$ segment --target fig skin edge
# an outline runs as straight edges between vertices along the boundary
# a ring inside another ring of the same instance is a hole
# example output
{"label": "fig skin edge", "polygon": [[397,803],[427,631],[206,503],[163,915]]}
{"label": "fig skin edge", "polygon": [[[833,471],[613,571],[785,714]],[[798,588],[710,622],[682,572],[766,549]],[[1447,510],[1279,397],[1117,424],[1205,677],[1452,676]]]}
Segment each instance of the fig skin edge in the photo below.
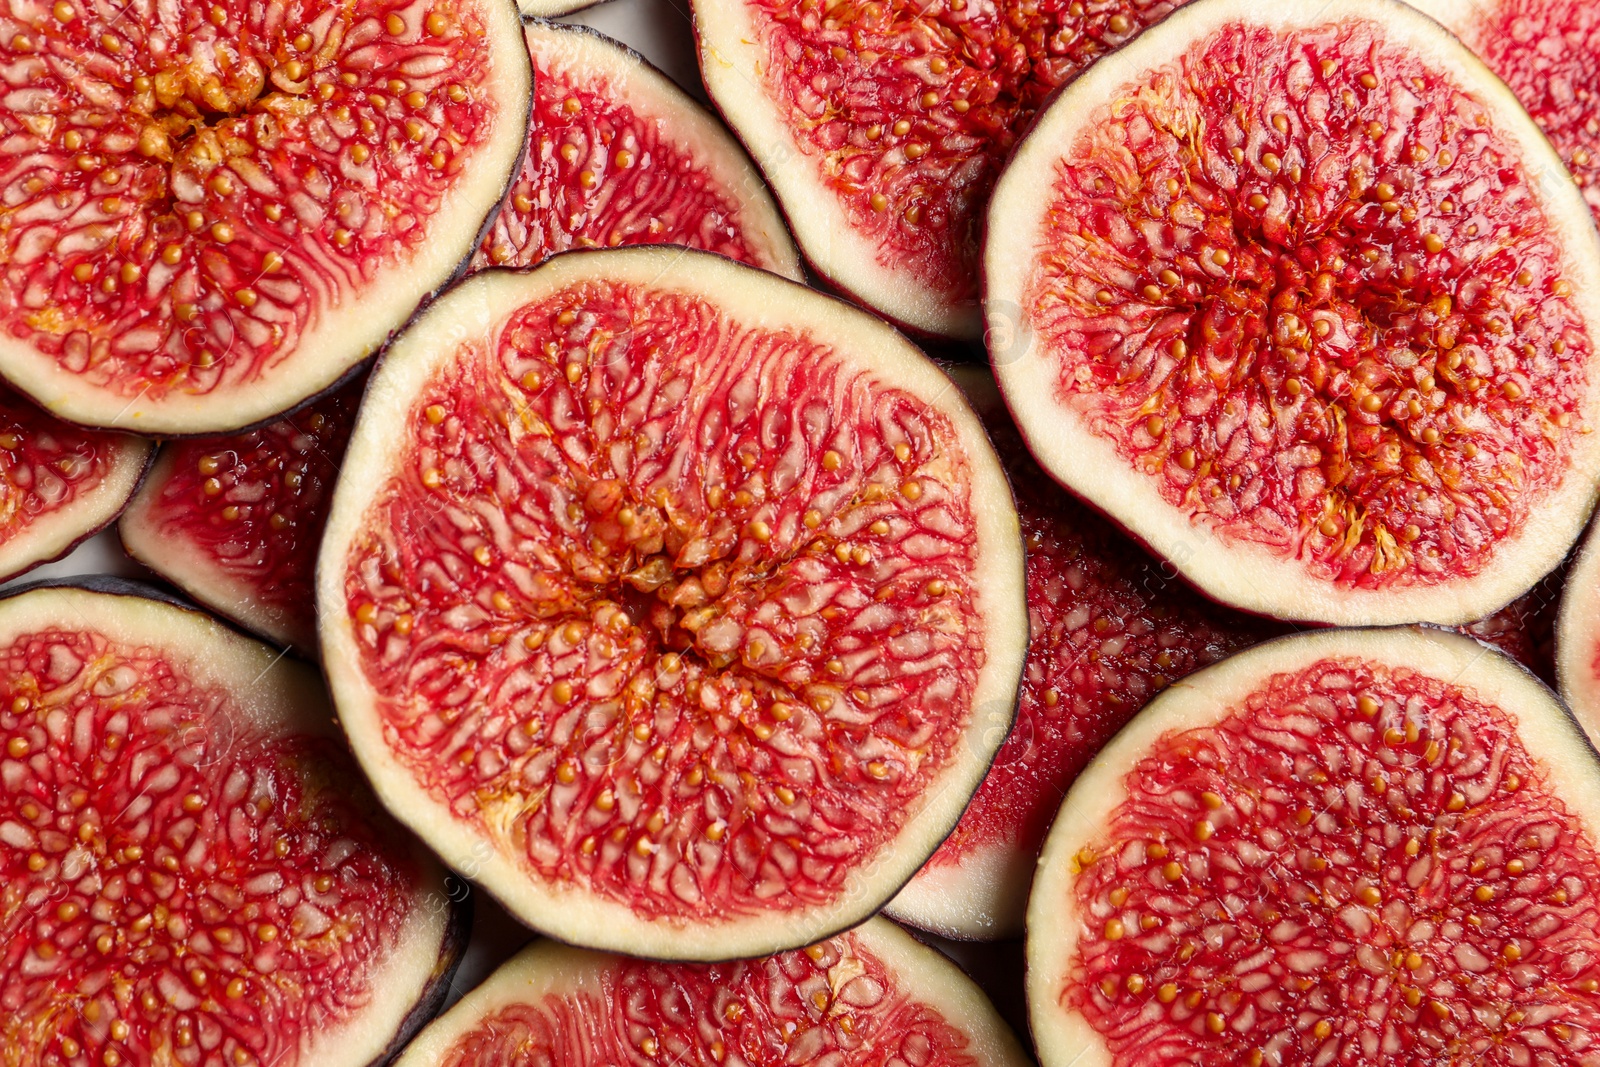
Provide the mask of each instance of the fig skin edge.
{"label": "fig skin edge", "polygon": [[[446,910],[436,959],[414,1001],[407,1007],[383,1049],[367,1062],[366,1067],[380,1067],[393,1061],[423,1027],[437,1015],[451,992],[452,980],[463,959],[471,930],[473,907],[472,894],[453,892],[449,885],[456,880],[413,835],[396,824],[411,844],[411,855],[432,866],[444,878],[441,887],[418,896],[417,910],[441,907]],[[107,599],[117,598],[179,611],[194,617],[195,623],[215,629],[230,639],[265,649],[269,647],[258,636],[241,629],[172,592],[142,582],[105,574],[87,574],[58,579],[44,579],[18,584],[0,593],[0,606],[24,596],[55,591],[67,594],[84,593]],[[297,664],[294,670],[321,681],[321,676],[311,665]],[[340,736],[336,725],[328,725],[325,736]],[[268,669],[282,658],[273,658]]]}
{"label": "fig skin edge", "polygon": [[[372,701],[341,612],[326,605],[343,603],[344,543],[359,518],[338,502],[353,495],[344,488],[358,478],[348,457],[334,492],[335,503],[317,562],[318,625],[323,667],[338,706],[359,694],[363,706]],[[874,884],[875,906],[842,908],[840,917],[806,936],[809,942],[824,940],[853,928],[892,899],[955,828],[1014,723],[1028,633],[1025,603],[1019,612],[1013,666],[1006,671],[1007,685],[1003,706],[992,701],[975,706],[975,721],[966,728],[971,737],[979,712],[988,718],[982,733],[986,750],[975,764],[977,772],[957,806],[941,817],[936,831],[917,830],[928,839],[917,843],[918,859],[890,885]],[[625,942],[612,934],[611,945],[570,933],[538,915],[564,905],[553,899],[539,905],[523,904],[512,898],[512,887],[529,879],[515,859],[499,854],[476,833],[457,832],[456,854],[441,854],[448,865],[470,876],[476,889],[490,896],[516,918],[549,939],[582,948],[616,952]],[[602,270],[609,260],[624,264],[626,257],[654,254],[673,255],[676,260],[702,258],[708,262],[689,277],[720,265],[738,272],[755,271],[773,284],[791,287],[807,301],[825,300],[843,310],[846,317],[859,315],[871,320],[873,328],[894,332],[892,326],[834,296],[712,253],[671,245],[651,245],[602,250],[570,250],[554,256],[535,267],[520,269],[492,268],[478,273],[485,278],[529,276],[555,268],[566,276],[564,284],[580,279],[585,259],[595,260],[593,277],[617,277]],[[360,759],[381,802],[407,827],[425,823],[443,825],[444,819],[432,812],[432,802],[413,799],[422,792],[410,776],[375,740],[369,757],[382,766]],[[670,939],[650,938],[652,943],[626,941],[627,955],[663,962],[724,962],[752,956],[749,946],[721,944],[716,926],[696,931],[694,940],[713,941],[690,954]],[[1005,540],[1016,548],[1017,592],[1021,596],[1022,537],[1004,470],[998,474],[1007,491],[1004,505],[1011,517]],[[393,343],[381,356],[368,385],[367,395],[393,388],[381,371],[392,358]],[[971,408],[952,382],[948,390],[986,443],[990,441]],[[341,712],[340,721],[359,758],[365,747],[354,735],[347,715]],[[582,893],[564,906],[588,910],[591,903]],[[552,893],[541,885],[536,895],[542,898]],[[960,745],[960,753],[977,755],[967,745]],[[375,714],[364,706],[363,718]],[[353,434],[350,455],[354,454],[356,438]],[[409,378],[422,372],[407,371]]]}
{"label": "fig skin edge", "polygon": [[[1014,264],[1016,249],[1037,230],[1040,200],[1038,187],[1017,188],[1025,167],[1038,174],[1042,160],[1059,158],[1063,125],[1074,139],[1085,126],[1060,105],[1068,94],[1093,93],[1090,101],[1106,100],[1116,87],[1177,58],[1162,34],[1180,34],[1186,48],[1222,24],[1221,17],[1205,21],[1210,10],[1243,12],[1242,0],[1190,0],[1056,90],[1012,150],[985,215],[985,245],[980,261],[986,346],[1007,407],[1035,457],[1055,455],[1039,464],[1074,494],[1175,571],[1205,599],[1252,614],[1313,627],[1410,624],[1466,625],[1506,608],[1563,563],[1600,500],[1600,440],[1576,441],[1566,480],[1582,482],[1581,503],[1574,505],[1575,490],[1565,489],[1561,508],[1535,507],[1520,530],[1499,542],[1501,552],[1473,583],[1495,582],[1493,593],[1467,604],[1448,584],[1356,593],[1301,577],[1293,563],[1250,544],[1226,541],[1195,522],[1179,522],[1177,513],[1142,476],[1135,477],[1109,441],[1073,428],[1071,469],[1042,427],[1070,418],[1034,380],[1042,372],[1017,370],[1019,363],[1045,359],[1015,301],[994,291],[1002,285],[1009,294],[1029,267]],[[1499,77],[1434,20],[1402,0],[1330,0],[1307,15],[1292,7],[1262,14],[1251,24],[1284,27],[1334,19],[1342,8],[1360,15],[1387,8],[1405,30],[1392,35],[1408,47],[1448,42],[1447,73],[1470,72],[1469,85],[1487,87],[1501,138],[1520,147],[1528,171],[1562,178],[1549,184],[1540,205],[1556,223],[1587,215],[1578,233],[1560,230],[1561,247],[1568,257],[1562,275],[1583,279],[1573,297],[1596,347],[1590,358],[1600,374],[1600,234],[1585,202],[1548,140]],[[1515,581],[1492,577],[1507,565],[1503,550],[1514,541],[1545,546]],[[1321,587],[1299,597],[1299,611],[1283,610],[1284,597],[1271,589],[1284,581]],[[1582,415],[1588,426],[1600,426],[1600,385],[1592,386]],[[1232,559],[1231,567],[1196,573],[1191,560]]]}
{"label": "fig skin edge", "polygon": [[1536,674],[1492,645],[1444,628],[1422,625],[1328,629],[1271,639],[1187,676],[1156,697],[1098,754],[1068,792],[1042,852],[1029,903],[1026,960],[1030,1029],[1043,1067],[1113,1067],[1115,1061],[1099,1033],[1078,1013],[1055,1004],[1086,920],[1076,913],[1072,889],[1076,853],[1091,843],[1128,796],[1126,777],[1166,736],[1202,727],[1239,715],[1241,702],[1280,672],[1293,673],[1332,655],[1411,669],[1459,688],[1512,716],[1528,753],[1551,769],[1551,787],[1570,810],[1573,820],[1593,833],[1600,825],[1600,757],[1575,716]]}
{"label": "fig skin edge", "polygon": [[[558,999],[598,993],[603,977],[628,962],[624,957],[574,948],[549,939],[538,939],[522,949],[421,1033],[398,1061],[395,1067],[431,1067],[444,1062],[461,1038],[481,1031],[487,1019],[514,1005],[537,1007]],[[955,962],[886,919],[874,918],[837,936],[849,937],[863,953],[874,957],[897,981],[891,989],[912,1003],[929,1005],[946,1023],[969,1038],[968,1053],[979,1067],[1023,1067],[1031,1062],[987,995]],[[597,1000],[599,1022],[614,1020],[615,1005]],[[562,1067],[598,1067],[611,1061],[605,1060],[563,1063]],[[478,1060],[469,1067],[490,1067]]]}
{"label": "fig skin edge", "polygon": [[326,382],[316,386],[308,393],[272,411],[250,413],[242,422],[191,429],[182,424],[183,416],[165,405],[158,409],[160,424],[134,425],[121,414],[114,420],[75,417],[42,394],[47,391],[60,396],[59,380],[68,380],[72,376],[47,370],[42,375],[29,369],[24,376],[7,372],[3,377],[15,391],[56,419],[86,429],[110,429],[162,440],[208,437],[246,433],[293,415],[340,389],[365,372],[380,351],[406,332],[427,307],[466,276],[473,258],[510,194],[528,144],[535,88],[532,58],[524,45],[521,29],[523,19],[517,0],[486,0],[490,3],[509,5],[513,12],[511,20],[517,28],[518,48],[511,49],[510,62],[526,73],[526,90],[519,120],[515,113],[506,115],[506,121],[520,121],[521,132],[511,171],[507,173],[495,199],[479,223],[475,235],[456,264],[418,298],[414,306],[359,357],[349,361]]}

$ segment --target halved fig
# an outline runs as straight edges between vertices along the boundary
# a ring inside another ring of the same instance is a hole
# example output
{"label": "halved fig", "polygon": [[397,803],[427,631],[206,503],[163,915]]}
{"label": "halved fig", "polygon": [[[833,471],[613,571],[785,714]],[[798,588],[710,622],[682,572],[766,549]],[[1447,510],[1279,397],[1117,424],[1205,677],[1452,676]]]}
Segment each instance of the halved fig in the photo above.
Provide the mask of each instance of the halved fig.
{"label": "halved fig", "polygon": [[1029,1061],[987,998],[950,960],[880,917],[812,947],[758,959],[713,965],[656,963],[571,948],[548,941],[533,943],[427,1028],[397,1062],[396,1067],[532,1067],[537,1064],[589,1067],[654,1062],[710,1067],[719,1064],[824,1064],[841,1067],[900,1064],[924,1067],[1024,1067]]}
{"label": "halved fig", "polygon": [[39,564],[55,560],[116,518],[138,486],[146,470],[152,450],[149,442],[124,434],[87,431],[54,418],[0,386],[0,580],[12,577]]}
{"label": "halved fig", "polygon": [[69,421],[168,436],[223,431],[263,421],[334,385],[372,352],[465,263],[506,188],[525,140],[532,73],[511,0],[339,4],[326,1],[137,5],[101,0],[59,0],[0,12],[0,57],[14,89],[0,100],[0,172],[5,176],[7,225],[0,235],[0,373],[51,412]]}
{"label": "halved fig", "polygon": [[1027,634],[1019,525],[1003,473],[977,419],[938,368],[881,322],[810,290],[719,256],[677,248],[637,248],[561,255],[531,273],[485,272],[437,303],[386,353],[373,377],[340,475],[317,572],[323,658],[351,744],[389,808],[529,925],[570,942],[660,958],[727,959],[795,948],[862,921],[893,895],[951,830],[1010,726]]}
{"label": "halved fig", "polygon": [[197,612],[148,598],[125,583],[102,582],[94,589],[40,586],[0,601],[0,778],[0,867],[5,905],[0,912],[0,998],[7,1055],[17,1064],[111,1067],[125,1065],[360,1067],[386,1059],[438,1009],[464,942],[465,914],[450,903],[443,870],[378,807],[340,741],[318,675]]}
{"label": "halved fig", "polygon": [[530,20],[523,28],[536,72],[532,124],[522,168],[503,207],[474,257],[473,268],[497,265],[526,268],[567,249],[672,243],[712,251],[803,281],[798,256],[769,193],[743,151],[723,127],[643,57],[589,28]]}
{"label": "halved fig", "polygon": [[983,210],[1002,162],[1036,110],[1055,88],[1177,6],[1170,0],[1113,0],[1091,3],[996,4],[951,0],[848,0],[823,5],[815,0],[693,0],[702,74],[712,99],[747,145],[779,198],[808,261],[827,281],[871,308],[921,333],[976,339],[981,331],[978,272]]}
{"label": "halved fig", "polygon": [[520,10],[525,16],[543,18],[552,18],[568,14],[593,5],[604,0],[518,0]]}
{"label": "halved fig", "polygon": [[1562,594],[1556,630],[1556,670],[1562,696],[1586,731],[1600,745],[1600,548],[1595,547],[1600,540],[1595,527],[1591,529],[1572,565]]}
{"label": "halved fig", "polygon": [[1099,749],[1157,693],[1190,672],[1286,629],[1216,605],[1188,590],[1171,568],[1155,561],[1111,525],[1074,500],[1033,464],[986,368],[955,367],[951,372],[984,421],[1013,485],[1024,534],[1030,636],[1016,723],[956,828],[886,910],[893,917],[948,937],[990,940],[1020,935],[1038,853],[1067,789]]}
{"label": "halved fig", "polygon": [[1600,808],[1600,763],[1572,718],[1545,687],[1501,654],[1456,633],[1412,628],[1310,633],[1269,642],[1198,673],[1154,700],[1097,758],[1068,794],[1042,856],[1028,915],[1028,1002],[1043,1067],[1095,1064],[1109,1067],[1361,1064],[1366,1067],[1472,1062],[1487,1067],[1572,1067],[1593,1062],[1600,1025],[1600,927],[1595,920]]}
{"label": "halved fig", "polygon": [[1600,128],[1594,117],[1596,100],[1600,98],[1600,69],[1593,59],[1600,50],[1600,10],[1588,0],[1409,0],[1413,5],[1444,24],[1504,80],[1548,136],[1575,179],[1592,211],[1600,215]]}
{"label": "halved fig", "polygon": [[205,605],[274,641],[313,654],[316,649],[313,572],[333,485],[365,383],[364,376],[293,415],[239,436],[179,440],[163,447],[145,483],[118,524],[125,551]]}
{"label": "halved fig", "polygon": [[1561,562],[1594,503],[1600,451],[1596,322],[1600,322],[1600,242],[1586,206],[1542,134],[1502,84],[1439,25],[1394,0],[1262,5],[1236,0],[1200,0],[1184,7],[1066,87],[1018,149],[990,204],[986,299],[999,381],[1035,456],[1053,476],[1109,513],[1215,599],[1266,615],[1332,623],[1467,622],[1499,610]]}

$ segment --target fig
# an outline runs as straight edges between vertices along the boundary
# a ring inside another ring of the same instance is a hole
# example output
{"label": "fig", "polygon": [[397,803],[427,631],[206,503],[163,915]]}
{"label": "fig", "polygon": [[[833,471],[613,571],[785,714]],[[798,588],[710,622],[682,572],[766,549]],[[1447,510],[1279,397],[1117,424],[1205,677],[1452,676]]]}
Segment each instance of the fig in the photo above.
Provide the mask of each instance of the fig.
{"label": "fig", "polygon": [[83,430],[52,417],[0,386],[0,580],[10,578],[34,566],[60,558],[111,521],[120,513],[144,476],[152,449],[148,442],[126,434]]}
{"label": "fig", "polygon": [[1028,913],[1028,999],[1034,1036],[1043,1067],[1093,1063],[1109,1067],[1358,1064],[1369,1067],[1454,1063],[1571,1067],[1592,1062],[1600,1012],[1600,934],[1593,895],[1600,821],[1600,764],[1576,723],[1546,688],[1506,656],[1458,634],[1418,627],[1314,632],[1271,641],[1190,676],[1152,701],[1076,781],[1046,842]]}
{"label": "fig", "polygon": [[1349,0],[1268,8],[1235,0],[1195,0],[1065,87],[1017,149],[990,202],[985,302],[998,380],[1034,455],[1051,475],[1113,517],[1214,599],[1260,614],[1329,624],[1468,623],[1512,602],[1564,559],[1593,505],[1598,474],[1595,325],[1600,313],[1600,242],[1586,205],[1542,134],[1502,83],[1438,24],[1394,0]]}
{"label": "fig", "polygon": [[1560,601],[1555,644],[1556,671],[1562,696],[1586,731],[1600,744],[1600,555],[1598,527],[1592,527],[1572,564]]}
{"label": "fig", "polygon": [[1178,5],[1170,0],[1041,0],[970,3],[966,0],[845,0],[827,4],[773,0],[693,0],[694,20],[706,89],[768,177],[810,265],[828,282],[886,316],[920,333],[974,339],[982,333],[978,273],[984,207],[1006,154],[1051,91]]}
{"label": "fig", "polygon": [[815,1063],[846,1067],[896,1064],[932,1067],[1023,1067],[1029,1062],[985,995],[949,960],[880,917],[814,946],[758,959],[721,964],[655,963],[572,948],[542,940],[528,947],[421,1033],[395,1067],[604,1067],[609,1064],[662,1062],[694,1067]]}
{"label": "fig", "polygon": [[1036,857],[1068,787],[1100,748],[1155,694],[1195,669],[1284,631],[1284,627],[1214,605],[1186,588],[1171,569],[1155,561],[1111,525],[1074,500],[1033,463],[986,369],[957,367],[951,373],[983,419],[1013,485],[1024,534],[1030,635],[1016,724],[954,831],[887,909],[892,917],[947,937],[990,940],[1020,935]]}
{"label": "fig", "polygon": [[938,368],[885,324],[824,295],[716,255],[679,248],[640,247],[560,255],[530,273],[485,271],[434,304],[380,359],[350,441],[318,562],[318,616],[324,663],[350,743],[388,808],[528,925],[570,943],[657,958],[708,960],[762,955],[805,945],[861,922],[895,894],[953,827],[1011,724],[1027,636],[1021,532],[1004,474],[978,420]]}
{"label": "fig", "polygon": [[36,586],[0,601],[0,733],[4,738],[0,822],[5,978],[0,984],[0,1028],[9,1062],[70,1067],[143,1064],[359,1067],[385,1060],[439,1008],[464,943],[465,913],[452,904],[442,869],[375,802],[333,726],[324,690],[316,673],[192,610],[142,596],[134,586],[102,579],[91,588]]}
{"label": "fig", "polygon": [[523,27],[536,73],[532,125],[521,170],[502,209],[474,257],[474,268],[496,265],[525,268],[567,249],[671,243],[713,251],[802,281],[797,252],[761,179],[730,134],[675,84],[637,53],[586,27],[531,21]]}
{"label": "fig", "polygon": [[9,8],[0,17],[0,54],[13,88],[0,102],[0,167],[5,175],[7,225],[0,237],[0,373],[47,410],[67,421],[165,436],[221,432],[265,421],[336,385],[463,267],[506,189],[526,139],[531,67],[511,0],[337,4],[326,0],[129,6],[109,0],[64,0]]}
{"label": "fig", "polygon": [[363,377],[290,416],[240,435],[183,439],[163,446],[148,478],[119,521],[119,534],[127,553],[206,606],[277,643],[316,653],[313,572],[329,499],[365,382]]}
{"label": "fig", "polygon": [[1564,161],[1592,210],[1600,216],[1600,129],[1593,121],[1594,101],[1600,93],[1600,74],[1592,60],[1600,45],[1600,10],[1584,0],[1409,0],[1415,6],[1445,25],[1499,75],[1540,125]]}

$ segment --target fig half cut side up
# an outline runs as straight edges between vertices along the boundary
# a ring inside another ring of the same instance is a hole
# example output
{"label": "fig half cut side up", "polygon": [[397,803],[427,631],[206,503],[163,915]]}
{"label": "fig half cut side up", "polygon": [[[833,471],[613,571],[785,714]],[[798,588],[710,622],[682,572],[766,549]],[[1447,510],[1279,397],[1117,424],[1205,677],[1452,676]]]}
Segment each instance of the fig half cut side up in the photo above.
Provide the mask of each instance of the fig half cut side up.
{"label": "fig half cut side up", "polygon": [[87,430],[61,422],[0,386],[0,580],[9,579],[36,566],[59,559],[116,518],[142,481],[154,450],[151,442],[123,433]]}
{"label": "fig half cut side up", "polygon": [[532,72],[512,0],[343,5],[317,0],[264,5],[233,2],[130,7],[107,0],[63,0],[57,5],[0,14],[0,57],[20,91],[0,99],[0,167],[8,193],[8,225],[0,238],[0,374],[54,415],[72,422],[166,437],[226,432],[268,421],[339,383],[462,269],[506,191],[526,137]]}
{"label": "fig half cut side up", "polygon": [[726,128],[638,53],[587,27],[527,19],[523,29],[536,72],[532,122],[523,163],[505,203],[473,259],[474,270],[489,266],[528,267],[565,250],[641,244],[677,244],[715,252],[803,281],[798,255],[775,204],[753,165]]}
{"label": "fig half cut side up", "polygon": [[3,1041],[18,1063],[71,1065],[248,1064],[359,1067],[386,1061],[438,1009],[465,943],[466,916],[433,858],[380,808],[336,731],[318,674],[196,611],[149,597],[130,584],[97,578],[85,588],[39,585],[0,600],[0,657],[5,657],[0,713],[5,787],[0,796],[0,868],[13,905],[0,925],[5,951]]}
{"label": "fig half cut side up", "polygon": [[1600,312],[1600,241],[1582,197],[1543,135],[1502,83],[1439,25],[1395,0],[1351,0],[1271,7],[1234,0],[1199,0],[1183,7],[1064,88],[1017,150],[990,203],[985,300],[998,379],[1032,452],[1056,479],[1104,510],[1216,600],[1273,617],[1334,624],[1469,623],[1512,602],[1563,559],[1591,511],[1600,464],[1595,349]]}
{"label": "fig half cut side up", "polygon": [[994,0],[848,0],[826,4],[778,0],[693,0],[702,76],[709,94],[765,173],[810,264],[828,284],[918,334],[976,341],[984,331],[979,305],[979,268],[984,208],[1007,154],[1050,93],[1174,8],[1172,0]]}
{"label": "fig half cut side up", "polygon": [[395,1067],[532,1067],[536,1064],[601,1067],[617,1063],[669,1062],[695,1067],[723,1064],[823,1063],[851,1067],[901,1063],[937,1067],[1021,1067],[1030,1061],[978,987],[940,952],[918,943],[889,921],[877,918],[816,945],[763,958],[712,965],[656,963],[591,952],[540,940],[520,953],[419,1036]]}
{"label": "fig half cut side up", "polygon": [[1379,1067],[1469,1060],[1489,1067],[1528,1063],[1571,1067],[1590,1062],[1600,1017],[1600,923],[1594,883],[1600,813],[1600,762],[1570,715],[1547,688],[1503,654],[1460,635],[1420,627],[1313,632],[1271,641],[1197,673],[1153,700],[1076,781],[1049,835],[1028,909],[1028,1000],[1040,1061],[1046,1067],[1356,1063]]}
{"label": "fig half cut side up", "polygon": [[951,830],[1010,726],[1027,637],[1020,530],[1006,479],[978,420],[939,368],[880,321],[798,285],[706,252],[646,247],[561,255],[530,273],[484,272],[435,305],[380,360],[350,444],[318,563],[318,599],[323,655],[343,725],[385,804],[531,926],[572,943],[661,958],[732,958],[795,948],[849,927],[880,909]]}

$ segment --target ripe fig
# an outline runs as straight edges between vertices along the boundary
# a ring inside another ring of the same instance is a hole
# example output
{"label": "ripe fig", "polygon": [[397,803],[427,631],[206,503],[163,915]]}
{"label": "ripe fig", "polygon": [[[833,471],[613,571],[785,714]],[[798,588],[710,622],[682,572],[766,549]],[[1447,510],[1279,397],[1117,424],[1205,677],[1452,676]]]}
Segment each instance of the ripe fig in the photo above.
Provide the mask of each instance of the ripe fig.
{"label": "ripe fig", "polygon": [[671,243],[713,251],[802,281],[797,252],[759,175],[727,130],[643,57],[589,28],[530,20],[523,27],[536,72],[532,125],[520,174],[475,257],[473,266],[529,267],[567,249]]}
{"label": "ripe fig", "polygon": [[1016,723],[955,830],[887,909],[893,917],[948,937],[990,940],[1020,935],[1037,855],[1065,793],[1089,761],[1154,695],[1192,671],[1287,629],[1216,605],[1186,587],[1171,568],[1152,559],[1112,525],[1071,498],[1033,463],[986,369],[957,367],[951,373],[985,422],[1013,485],[1025,540],[1030,636]]}
{"label": "ripe fig", "polygon": [[1600,535],[1592,527],[1571,567],[1561,598],[1556,628],[1556,671],[1562,696],[1590,737],[1600,744],[1600,547]]}
{"label": "ripe fig", "polygon": [[317,673],[193,611],[151,599],[125,583],[101,580],[93,589],[39,586],[0,600],[0,689],[0,874],[4,887],[0,1035],[10,1063],[78,1067],[126,1065],[360,1067],[385,1060],[439,1008],[464,942],[465,913],[451,903],[442,869],[375,802],[337,735]]}
{"label": "ripe fig", "polygon": [[143,478],[153,449],[149,442],[125,434],[84,430],[54,418],[0,386],[0,580],[8,579],[37,565],[58,559],[117,517]]}
{"label": "ripe fig", "polygon": [[1586,205],[1540,131],[1497,78],[1434,22],[1393,0],[1254,6],[1235,0],[1195,0],[1071,83],[1041,116],[999,182],[990,210],[986,300],[998,379],[1032,451],[1051,475],[1110,514],[1215,599],[1265,615],[1326,623],[1467,622],[1498,610],[1558,565],[1580,532],[1595,498],[1600,451],[1596,323],[1600,323],[1600,243]]}
{"label": "ripe fig", "polygon": [[1410,0],[1413,5],[1441,22],[1486,62],[1508,85],[1545,132],[1574,177],[1592,211],[1600,214],[1600,129],[1594,121],[1594,102],[1600,95],[1600,71],[1593,60],[1600,47],[1600,10],[1588,0]]}
{"label": "ripe fig", "polygon": [[897,322],[921,333],[976,339],[982,331],[978,276],[983,211],[1000,166],[1042,102],[1061,84],[1177,6],[1170,0],[996,0],[845,0],[824,5],[810,0],[693,0],[702,74],[709,94],[765,172],[810,263],[826,281]]}
{"label": "ripe fig", "polygon": [[[474,257],[475,270],[491,264],[530,266],[568,248],[668,242],[701,247],[796,278],[800,276],[797,255],[759,178],[729,134],[644,59],[586,28],[530,21],[524,29],[537,74],[529,149],[510,196]],[[121,538],[130,554],[212,608],[271,639],[310,652],[316,648],[311,575],[333,482],[365,383],[359,380],[294,415],[241,435],[168,444],[144,488],[120,523]]]}
{"label": "ripe fig", "polygon": [[660,958],[711,959],[758,955],[807,944],[866,919],[910,877],[954,825],[1010,726],[1027,635],[1019,525],[1002,470],[977,419],[939,369],[879,320],[776,276],[701,251],[647,247],[565,254],[526,274],[485,271],[434,305],[385,355],[373,377],[341,473],[318,565],[318,608],[324,663],[352,746],[388,807],[528,924],[570,942]]}
{"label": "ripe fig", "polygon": [[243,434],[178,440],[163,447],[148,478],[120,520],[118,530],[126,552],[207,606],[277,643],[316,653],[313,572],[330,496],[365,383],[365,376],[292,415]]}
{"label": "ripe fig", "polygon": [[511,0],[339,4],[321,0],[126,5],[112,0],[62,0],[9,7],[0,15],[0,56],[12,88],[0,101],[0,173],[4,173],[6,226],[0,233],[0,373],[52,413],[71,422],[170,436],[234,430],[278,415],[339,382],[462,268],[507,187],[525,140],[532,73]]}
{"label": "ripe fig", "polygon": [[1463,636],[1421,628],[1313,632],[1268,642],[1197,673],[1155,699],[1100,754],[1067,796],[1042,855],[1028,914],[1028,1002],[1043,1067],[1093,1063],[1111,1067],[1354,1064],[1375,1067],[1470,1061],[1488,1067],[1574,1067],[1591,1062],[1600,1018],[1600,928],[1595,919],[1596,832],[1600,829],[1600,763],[1575,722],[1545,687],[1505,656]]}
{"label": "ripe fig", "polygon": [[711,965],[657,963],[606,955],[541,940],[523,951],[417,1037],[395,1067],[586,1067],[659,1062],[695,1067],[723,1065],[826,1064],[841,1067],[918,1064],[927,1067],[1024,1067],[1029,1061],[985,995],[951,961],[880,917],[812,947],[758,959]]}

